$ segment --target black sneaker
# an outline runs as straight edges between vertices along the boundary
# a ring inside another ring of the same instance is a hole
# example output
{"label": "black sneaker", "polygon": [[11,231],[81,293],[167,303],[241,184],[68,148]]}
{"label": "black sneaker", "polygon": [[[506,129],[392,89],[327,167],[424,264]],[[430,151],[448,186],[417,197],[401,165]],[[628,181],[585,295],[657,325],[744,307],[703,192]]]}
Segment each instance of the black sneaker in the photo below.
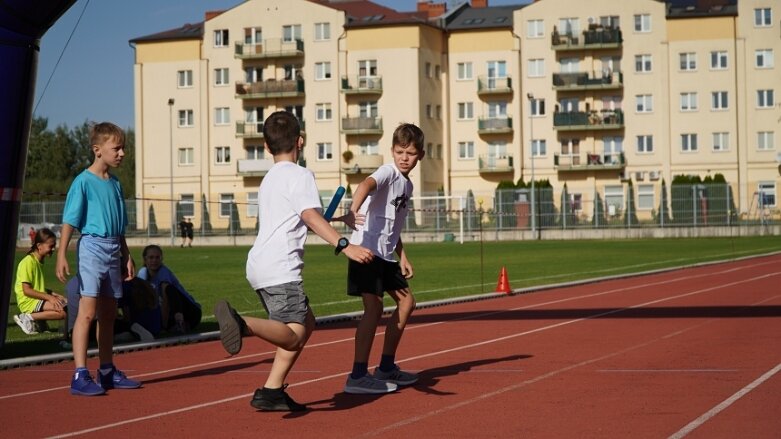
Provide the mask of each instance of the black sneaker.
{"label": "black sneaker", "polygon": [[270,389],[266,388],[256,389],[251,403],[252,407],[262,411],[284,411],[297,412],[309,410],[307,406],[296,402],[284,391],[288,386],[286,383],[281,389]]}
{"label": "black sneaker", "polygon": [[214,313],[219,325],[221,342],[226,351],[231,355],[235,355],[241,350],[242,344],[242,336],[246,331],[246,324],[236,311],[231,307],[227,301],[221,300],[215,304]]}

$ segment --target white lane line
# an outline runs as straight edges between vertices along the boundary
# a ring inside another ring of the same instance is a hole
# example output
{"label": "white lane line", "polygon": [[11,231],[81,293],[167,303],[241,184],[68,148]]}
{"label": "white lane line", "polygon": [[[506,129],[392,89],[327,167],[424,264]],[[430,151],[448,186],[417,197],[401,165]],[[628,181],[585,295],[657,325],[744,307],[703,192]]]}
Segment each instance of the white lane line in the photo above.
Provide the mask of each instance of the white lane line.
{"label": "white lane line", "polygon": [[739,369],[601,369],[596,371],[602,373],[732,373],[740,371]]}
{"label": "white lane line", "polygon": [[722,411],[730,406],[739,399],[769,379],[781,370],[781,362],[779,364],[725,400],[684,427],[680,430],[669,437],[669,439],[679,439],[684,437]]}

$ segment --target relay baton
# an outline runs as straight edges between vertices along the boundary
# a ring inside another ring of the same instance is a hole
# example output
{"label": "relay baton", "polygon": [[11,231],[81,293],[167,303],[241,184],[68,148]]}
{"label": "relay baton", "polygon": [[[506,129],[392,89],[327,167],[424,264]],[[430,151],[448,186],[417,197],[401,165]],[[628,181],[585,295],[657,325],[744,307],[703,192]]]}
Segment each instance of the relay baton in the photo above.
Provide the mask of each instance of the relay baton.
{"label": "relay baton", "polygon": [[336,191],[332,198],[330,203],[323,217],[328,221],[330,221],[343,196],[345,193],[345,187],[339,186]]}

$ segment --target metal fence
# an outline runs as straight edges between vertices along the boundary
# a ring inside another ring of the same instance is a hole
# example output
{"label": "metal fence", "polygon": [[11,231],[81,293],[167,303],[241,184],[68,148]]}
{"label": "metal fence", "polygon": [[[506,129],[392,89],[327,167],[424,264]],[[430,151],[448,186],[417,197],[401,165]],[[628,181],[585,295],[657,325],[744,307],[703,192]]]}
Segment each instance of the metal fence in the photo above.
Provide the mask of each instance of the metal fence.
{"label": "metal fence", "polygon": [[[629,185],[604,187],[591,193],[575,193],[549,188],[537,188],[533,197],[530,188],[497,190],[489,193],[450,195],[434,194],[411,198],[410,203],[411,212],[406,221],[405,233],[421,232],[438,233],[444,232],[575,229],[688,227],[758,225],[781,225],[781,217],[774,193],[755,193],[747,208],[740,212],[736,205],[736,200],[729,185],[711,184],[706,185],[674,185],[663,191],[658,186],[651,192],[646,185],[638,190]],[[128,236],[179,237],[178,223],[184,217],[192,219],[195,236],[235,236],[256,234],[257,226],[257,204],[229,200],[210,202],[203,195],[200,200],[131,199],[126,201],[129,219]],[[63,201],[28,201],[21,204],[18,239],[26,238],[29,227],[51,227],[57,232],[62,221]],[[352,202],[346,196],[341,202],[335,216],[343,214]],[[330,204],[330,195],[322,198],[323,206]],[[347,230],[340,223],[334,223],[343,231]]]}

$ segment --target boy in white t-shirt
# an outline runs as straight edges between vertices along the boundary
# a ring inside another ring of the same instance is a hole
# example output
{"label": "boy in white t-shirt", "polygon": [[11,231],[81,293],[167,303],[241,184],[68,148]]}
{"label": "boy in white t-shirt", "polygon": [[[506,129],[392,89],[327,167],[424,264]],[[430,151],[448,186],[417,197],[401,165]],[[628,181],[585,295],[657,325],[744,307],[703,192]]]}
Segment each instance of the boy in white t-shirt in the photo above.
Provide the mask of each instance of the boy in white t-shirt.
{"label": "boy in white t-shirt", "polygon": [[[356,331],[353,372],[348,376],[344,389],[345,393],[372,394],[393,392],[400,386],[413,384],[419,378],[415,374],[402,371],[395,363],[395,354],[405,327],[416,305],[415,299],[406,280],[413,277],[413,269],[408,259],[400,236],[409,208],[408,203],[414,189],[408,175],[424,156],[424,134],[420,128],[412,124],[401,124],[393,133],[393,145],[391,150],[394,163],[384,165],[360,183],[353,195],[353,201],[349,212],[342,220],[354,230],[350,243],[370,248],[375,257],[370,264],[360,265],[350,261],[348,267],[348,295],[362,297],[364,313]],[[387,324],[381,360],[373,375],[368,374],[368,359],[377,327],[383,311],[383,295],[386,290],[397,306]],[[355,218],[364,218],[364,225],[356,224]],[[399,256],[398,263],[394,257],[394,252]]]}
{"label": "boy in white t-shirt", "polygon": [[265,411],[304,411],[307,407],[294,401],[285,391],[285,379],[302,350],[316,323],[303,289],[302,276],[304,247],[308,228],[335,247],[335,254],[343,253],[349,258],[360,263],[370,262],[374,257],[369,250],[349,243],[322,216],[322,208],[313,173],[297,164],[303,145],[298,119],[291,113],[279,110],[268,117],[263,126],[265,147],[273,155],[274,164],[262,181],[258,191],[259,219],[258,235],[249,253],[246,268],[247,279],[258,295],[269,316],[269,320],[249,317],[242,318],[225,300],[217,301],[214,312],[219,324],[222,344],[230,355],[240,352],[243,335],[253,335],[274,344],[278,347],[270,373],[263,387],[256,390],[250,404],[257,409]]}

